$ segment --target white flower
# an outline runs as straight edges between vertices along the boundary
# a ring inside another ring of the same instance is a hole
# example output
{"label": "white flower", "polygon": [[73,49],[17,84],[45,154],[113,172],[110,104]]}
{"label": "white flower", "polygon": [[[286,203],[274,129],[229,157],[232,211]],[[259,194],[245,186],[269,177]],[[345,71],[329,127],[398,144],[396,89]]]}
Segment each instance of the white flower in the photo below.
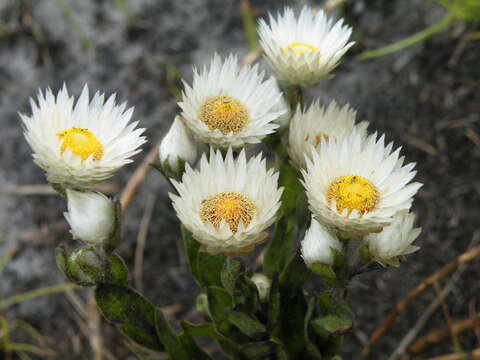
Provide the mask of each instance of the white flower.
{"label": "white flower", "polygon": [[302,182],[306,190],[310,209],[318,221],[337,230],[341,236],[347,238],[365,235],[372,232],[378,232],[392,221],[394,214],[401,210],[407,210],[411,207],[413,196],[422,185],[418,183],[410,183],[416,173],[414,163],[404,164],[404,157],[399,157],[400,148],[392,152],[393,142],[385,146],[384,136],[377,140],[377,134],[372,135],[365,139],[354,130],[351,135],[343,140],[326,142],[323,138],[318,151],[312,151],[312,159],[307,158],[307,167],[301,171],[304,178]]}
{"label": "white flower", "polygon": [[348,41],[352,32],[351,27],[344,26],[342,19],[335,23],[321,10],[316,13],[310,8],[306,6],[301,11],[300,16],[296,19],[293,10],[289,8],[285,8],[283,15],[279,14],[276,20],[270,13],[269,18],[270,26],[263,20],[259,21],[259,31],[260,43],[277,79],[284,85],[293,85],[306,87],[315,85],[331,77],[330,73],[338,64],[341,58],[354,43]]}
{"label": "white flower", "polygon": [[272,282],[270,278],[269,278],[265,275],[261,273],[255,273],[251,278],[251,280],[255,285],[258,291],[260,300],[266,300],[269,296],[271,288],[271,284]]}
{"label": "white flower", "polygon": [[244,149],[235,160],[230,147],[224,160],[219,150],[210,149],[210,159],[205,155],[201,158],[199,170],[194,170],[187,165],[181,182],[172,181],[179,195],[170,194],[176,212],[183,225],[191,232],[196,240],[203,244],[203,248],[210,253],[223,253],[232,255],[250,252],[256,244],[266,240],[267,234],[263,231],[274,222],[276,213],[280,206],[280,198],[284,188],[278,188],[278,174],[271,169],[267,170],[265,161],[260,154],[252,158],[247,162]]}
{"label": "white flower", "polygon": [[87,187],[111,177],[117,169],[132,161],[130,157],[141,151],[138,147],[146,141],[141,135],[145,129],[135,129],[138,122],[128,124],[133,112],[133,108],[126,110],[126,103],[116,106],[114,94],[105,103],[104,95],[97,92],[90,103],[88,87],[84,87],[82,94],[74,106],[74,99],[68,95],[65,85],[55,97],[50,89],[43,93],[39,91],[37,102],[31,99],[32,116],[20,115],[23,121],[25,137],[34,152],[33,156],[35,163],[45,171],[49,182],[54,183],[67,184],[79,187]]}
{"label": "white flower", "polygon": [[166,160],[170,168],[175,172],[179,172],[179,161],[182,160],[192,165],[193,165],[198,156],[198,150],[197,145],[187,130],[180,116],[176,116],[172,125],[167,133],[161,142],[159,149],[159,155],[162,166]]}
{"label": "white flower", "polygon": [[103,194],[89,191],[85,192],[67,189],[68,211],[63,214],[70,225],[73,237],[86,243],[92,245],[100,245],[105,243],[113,235],[115,228],[115,203]]}
{"label": "white flower", "polygon": [[365,120],[355,125],[356,111],[347,104],[340,108],[334,100],[326,108],[317,101],[303,112],[298,107],[290,123],[289,140],[288,152],[293,162],[298,168],[305,168],[305,156],[311,157],[312,146],[318,149],[323,137],[327,142],[340,140],[350,135],[355,128],[360,135],[366,137],[368,124]]}
{"label": "white flower", "polygon": [[381,264],[384,265],[399,266],[399,257],[405,255],[412,253],[420,249],[420,247],[412,245],[421,232],[421,228],[412,228],[415,220],[415,214],[407,211],[400,211],[395,215],[391,224],[383,229],[381,233],[368,235],[363,239],[368,242],[370,254]]}
{"label": "white flower", "polygon": [[344,247],[336,235],[316,221],[312,214],[311,224],[309,228],[306,232],[304,238],[301,243],[301,250],[302,256],[307,266],[310,266],[316,263],[328,265],[334,265],[334,250],[341,252]]}
{"label": "white flower", "polygon": [[264,81],[264,72],[258,72],[258,66],[244,66],[239,70],[236,56],[231,55],[223,62],[216,53],[208,70],[206,66],[200,73],[194,68],[193,86],[184,83],[185,89],[182,100],[179,104],[186,124],[198,140],[219,147],[225,148],[229,146],[236,148],[249,144],[259,143],[265,136],[275,131],[279,126],[275,121],[287,111],[282,105],[282,95],[274,78]]}

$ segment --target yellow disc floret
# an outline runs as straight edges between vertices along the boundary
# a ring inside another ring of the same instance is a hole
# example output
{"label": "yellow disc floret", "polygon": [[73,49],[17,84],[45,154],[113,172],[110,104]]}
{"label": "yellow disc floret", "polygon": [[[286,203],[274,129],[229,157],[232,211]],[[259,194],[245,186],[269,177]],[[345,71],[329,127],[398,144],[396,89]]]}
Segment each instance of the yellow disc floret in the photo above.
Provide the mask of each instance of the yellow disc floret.
{"label": "yellow disc floret", "polygon": [[379,201],[379,191],[372,182],[361,176],[357,175],[345,175],[334,180],[330,185],[327,191],[327,201],[329,204],[335,199],[338,212],[342,213],[344,209],[348,209],[348,216],[354,210],[358,210],[362,215],[371,211],[376,207]]}
{"label": "yellow disc floret", "polygon": [[102,144],[94,134],[88,129],[77,127],[73,127],[55,134],[62,140],[61,150],[62,155],[67,148],[71,150],[73,154],[80,156],[82,160],[85,160],[93,154],[93,160],[100,160],[104,154],[104,148]]}
{"label": "yellow disc floret", "polygon": [[299,42],[293,42],[283,47],[283,51],[287,53],[291,50],[300,55],[303,55],[309,52],[315,52],[319,50],[316,46],[310,44]]}
{"label": "yellow disc floret", "polygon": [[250,115],[248,109],[239,100],[227,95],[218,95],[207,99],[201,107],[199,116],[201,120],[208,126],[210,130],[220,130],[223,134],[234,133],[234,134],[238,133],[246,127],[250,120]]}
{"label": "yellow disc floret", "polygon": [[210,222],[215,228],[219,227],[222,220],[225,220],[233,233],[237,232],[240,221],[246,226],[250,224],[256,211],[256,207],[254,202],[246,196],[240,193],[231,191],[226,191],[217,194],[203,201],[200,211],[200,216],[203,222]]}

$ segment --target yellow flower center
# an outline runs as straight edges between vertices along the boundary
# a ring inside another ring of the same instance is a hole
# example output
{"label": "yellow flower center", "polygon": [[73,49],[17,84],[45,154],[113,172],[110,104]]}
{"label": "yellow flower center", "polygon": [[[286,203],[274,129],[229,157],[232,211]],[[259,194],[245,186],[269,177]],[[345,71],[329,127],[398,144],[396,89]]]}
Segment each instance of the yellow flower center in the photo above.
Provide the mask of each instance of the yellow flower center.
{"label": "yellow flower center", "polygon": [[316,46],[310,44],[299,42],[293,42],[283,47],[283,51],[288,54],[289,50],[291,50],[300,55],[303,55],[309,52],[315,52],[319,50]]}
{"label": "yellow flower center", "polygon": [[348,209],[348,216],[354,210],[358,210],[362,215],[371,211],[376,207],[379,201],[379,192],[373,183],[361,176],[357,175],[347,175],[336,178],[330,185],[327,191],[327,202],[330,204],[334,199],[336,202],[337,210],[341,213],[344,209]]}
{"label": "yellow flower center", "polygon": [[[327,143],[329,140],[329,135],[321,132],[316,134],[315,133],[314,143],[314,147],[316,147],[321,143],[322,137]],[[305,141],[307,141],[307,143],[310,139],[311,134],[309,134],[305,137]]]}
{"label": "yellow flower center", "polygon": [[102,144],[94,134],[88,129],[77,127],[73,127],[55,134],[63,141],[60,150],[62,155],[67,148],[71,150],[73,154],[80,156],[82,160],[85,160],[93,154],[93,160],[100,160],[104,154],[104,148]]}
{"label": "yellow flower center", "polygon": [[200,211],[200,216],[203,222],[210,222],[216,228],[218,228],[223,219],[227,222],[232,232],[237,232],[240,221],[246,226],[250,224],[256,211],[256,207],[253,201],[243,194],[231,191],[226,191],[217,194],[203,201]]}
{"label": "yellow flower center", "polygon": [[207,99],[202,106],[200,110],[200,119],[208,126],[210,130],[220,130],[223,134],[234,133],[238,133],[246,127],[250,120],[249,112],[245,105],[233,97],[226,95],[218,95]]}

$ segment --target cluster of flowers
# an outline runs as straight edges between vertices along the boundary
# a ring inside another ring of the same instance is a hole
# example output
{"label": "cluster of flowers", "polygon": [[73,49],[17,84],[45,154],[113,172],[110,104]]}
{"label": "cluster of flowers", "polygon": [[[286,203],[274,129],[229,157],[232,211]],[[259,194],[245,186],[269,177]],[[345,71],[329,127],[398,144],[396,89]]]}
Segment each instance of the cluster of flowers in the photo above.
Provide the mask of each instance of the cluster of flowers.
{"label": "cluster of flowers", "polygon": [[[413,228],[414,216],[409,210],[414,196],[422,184],[410,182],[415,175],[414,164],[405,164],[399,148],[394,151],[391,143],[386,146],[384,136],[367,133],[368,122],[356,122],[356,112],[348,104],[342,107],[333,102],[323,107],[317,100],[306,109],[299,106],[290,110],[280,88],[313,86],[328,78],[344,54],[354,43],[349,41],[352,30],[340,21],[335,23],[321,11],[315,12],[306,6],[296,18],[291,8],[259,24],[260,43],[275,76],[267,79],[257,66],[241,65],[235,56],[231,55],[224,59],[215,54],[209,66],[200,70],[194,69],[192,86],[186,83],[179,106],[181,110],[160,146],[160,162],[167,173],[179,175],[171,181],[178,193],[170,195],[179,219],[208,252],[235,255],[248,253],[258,244],[267,239],[266,229],[274,222],[281,206],[283,188],[278,185],[279,173],[268,168],[262,154],[247,159],[244,146],[259,143],[267,136],[278,136],[285,144],[291,164],[300,171],[312,217],[311,224],[302,242],[302,256],[308,266],[317,263],[332,264],[334,251],[342,251],[342,238],[354,238],[365,241],[373,258],[385,265],[398,265],[400,257],[419,249],[412,244],[421,230]],[[124,105],[116,106],[114,95],[105,102],[103,95],[97,93],[90,102],[87,87],[75,105],[65,87],[55,97],[50,90],[39,94],[38,103],[32,102],[32,116],[22,115],[26,138],[33,150],[35,163],[46,171],[48,181],[67,188],[69,210],[66,216],[75,237],[90,244],[99,244],[113,232],[113,202],[103,195],[87,190],[90,186],[111,177],[116,170],[127,163],[145,141],[137,122],[129,123],[133,111]],[[203,151],[198,168],[194,164]]]}

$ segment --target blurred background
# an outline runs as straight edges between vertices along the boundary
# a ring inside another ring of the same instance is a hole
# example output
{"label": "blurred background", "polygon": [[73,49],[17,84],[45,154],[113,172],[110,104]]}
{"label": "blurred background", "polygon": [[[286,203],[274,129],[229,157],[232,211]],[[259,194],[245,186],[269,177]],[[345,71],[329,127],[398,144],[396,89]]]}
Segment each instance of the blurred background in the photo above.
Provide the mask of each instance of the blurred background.
{"label": "blurred background", "polygon": [[[118,94],[118,99],[136,107],[134,116],[147,131],[148,142],[134,164],[125,167],[101,189],[112,195],[122,193],[138,166],[143,182],[132,198],[123,224],[124,240],[119,252],[128,262],[135,284],[173,319],[199,320],[193,304],[198,290],[189,273],[179,243],[178,224],[167,195],[169,184],[157,173],[140,164],[146,156],[155,157],[155,148],[179,110],[176,104],[182,88],[180,80],[192,81],[192,64],[207,64],[215,51],[223,55],[234,52],[247,62],[255,61],[254,42],[248,43],[248,20],[289,5],[298,9],[305,4],[329,10],[333,16],[342,17],[354,28],[355,45],[336,72],[336,77],[307,92],[307,101],[317,97],[326,102],[349,103],[358,110],[358,120],[370,120],[371,126],[399,146],[408,161],[417,162],[417,180],[424,184],[414,205],[423,232],[416,244],[423,248],[399,267],[362,275],[351,286],[350,293],[357,320],[354,330],[346,334],[344,359],[359,359],[373,331],[408,293],[432,274],[427,291],[412,294],[414,299],[399,315],[394,324],[380,337],[367,359],[393,359],[405,335],[412,335],[402,359],[467,359],[468,352],[480,347],[479,278],[480,209],[480,15],[473,10],[480,0],[445,1],[409,0],[291,1],[183,0],[0,0],[0,359],[136,359],[114,327],[102,321],[88,290],[66,290],[61,286],[65,281],[55,265],[54,249],[61,241],[74,246],[64,219],[65,201],[47,187],[43,172],[32,163],[30,150],[23,136],[18,112],[29,113],[29,98],[48,86],[56,92],[65,82],[73,95],[78,95],[86,82],[92,90]],[[392,54],[380,57],[367,51],[391,44],[423,31],[419,42]],[[457,21],[445,25],[443,19],[454,11]],[[473,6],[469,11],[458,7],[458,3]],[[258,59],[267,72],[263,59]]]}

